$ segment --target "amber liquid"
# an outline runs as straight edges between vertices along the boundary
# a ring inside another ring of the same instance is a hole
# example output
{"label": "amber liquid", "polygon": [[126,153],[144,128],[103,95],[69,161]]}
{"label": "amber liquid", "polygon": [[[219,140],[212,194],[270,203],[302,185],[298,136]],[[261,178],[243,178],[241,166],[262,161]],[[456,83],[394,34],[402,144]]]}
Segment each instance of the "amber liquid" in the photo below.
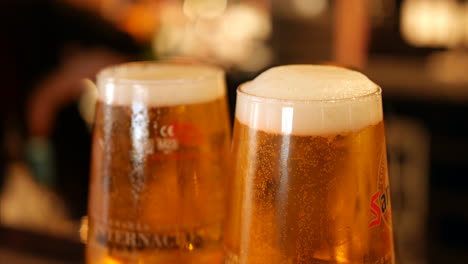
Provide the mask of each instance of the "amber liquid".
{"label": "amber liquid", "polygon": [[89,209],[89,227],[86,258],[88,264],[210,263],[220,263],[222,256],[222,225],[225,214],[224,175],[227,169],[229,145],[229,123],[225,99],[219,99],[208,103],[166,107],[151,107],[136,103],[130,106],[123,106],[98,103],[94,133]]}
{"label": "amber liquid", "polygon": [[260,264],[292,264],[299,263],[322,264],[373,264],[394,263],[391,215],[383,121],[357,132],[321,136],[293,135],[284,135],[252,129],[236,120],[233,141],[234,174],[231,180],[232,189],[225,240],[226,252],[225,263]]}

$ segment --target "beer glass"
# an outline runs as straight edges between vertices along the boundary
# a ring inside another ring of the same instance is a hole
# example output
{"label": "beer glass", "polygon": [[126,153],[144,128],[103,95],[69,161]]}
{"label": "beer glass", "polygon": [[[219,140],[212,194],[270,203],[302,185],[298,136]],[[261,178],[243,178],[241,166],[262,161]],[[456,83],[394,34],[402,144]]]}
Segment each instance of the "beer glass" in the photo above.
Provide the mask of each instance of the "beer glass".
{"label": "beer glass", "polygon": [[227,166],[230,136],[225,84],[223,70],[214,67],[195,65],[162,64],[145,62],[124,64],[105,69],[98,74],[97,81],[98,91],[93,140],[86,260],[88,264],[112,264],[183,263],[220,263],[222,256],[222,223],[224,219],[224,176]]}
{"label": "beer glass", "polygon": [[230,183],[232,187],[228,212],[225,242],[225,263],[257,264],[261,263],[276,264],[314,263],[321,264],[373,264],[394,263],[392,228],[381,96],[381,89],[360,73],[331,66],[293,65],[273,68],[238,88],[232,152],[234,174]]}

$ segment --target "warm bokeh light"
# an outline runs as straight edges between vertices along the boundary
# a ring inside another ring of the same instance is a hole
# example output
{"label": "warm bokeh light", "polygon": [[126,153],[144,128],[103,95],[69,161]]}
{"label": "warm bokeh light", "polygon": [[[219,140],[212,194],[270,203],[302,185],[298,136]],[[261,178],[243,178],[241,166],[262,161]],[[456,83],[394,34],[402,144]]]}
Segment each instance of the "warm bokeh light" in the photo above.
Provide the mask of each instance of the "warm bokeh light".
{"label": "warm bokeh light", "polygon": [[403,4],[402,8],[401,23],[401,31],[406,41],[415,46],[444,47],[451,47],[459,44],[461,40],[459,4],[454,0],[406,0]]}
{"label": "warm bokeh light", "polygon": [[[203,14],[203,8],[216,9],[214,4],[210,6],[194,0],[184,1],[183,9],[178,3],[170,2],[163,5],[160,11],[161,23],[153,42],[153,50],[160,58],[168,58],[180,56],[194,57],[230,68],[235,68],[245,71],[256,71],[268,65],[272,60],[272,53],[266,42],[271,33],[271,27],[270,16],[268,12],[254,5],[238,3],[227,6],[219,16],[207,18]],[[222,5],[216,7],[221,10]]]}
{"label": "warm bokeh light", "polygon": [[85,216],[81,218],[81,223],[79,231],[80,239],[82,242],[86,244],[87,243],[88,233],[88,218],[89,217]]}
{"label": "warm bokeh light", "polygon": [[103,17],[112,22],[122,30],[128,33],[136,40],[146,45],[151,39],[158,26],[158,13],[160,1],[158,0],[141,0],[133,1],[111,0],[95,0],[99,2],[99,11]]}
{"label": "warm bokeh light", "polygon": [[128,6],[124,16],[120,23],[121,27],[135,37],[139,41],[145,42],[151,39],[151,37],[155,30],[157,25],[157,20],[155,16],[157,8],[157,5],[150,1],[145,1],[147,2],[136,3],[132,5]]}
{"label": "warm bokeh light", "polygon": [[250,39],[248,38],[260,39],[264,39],[268,37],[271,32],[271,27],[269,17],[266,13],[259,9],[249,5],[236,5],[230,8],[226,13],[222,21],[221,26],[222,34],[231,40]]}
{"label": "warm bokeh light", "polygon": [[328,5],[328,0],[292,0],[291,3],[293,7],[295,12],[300,16],[307,18],[315,17],[316,16],[324,12],[326,9]]}
{"label": "warm bokeh light", "polygon": [[183,10],[186,15],[191,18],[214,18],[219,16],[223,14],[226,8],[227,4],[227,0],[185,0],[183,6]]}
{"label": "warm bokeh light", "polygon": [[103,264],[120,264],[121,262],[110,257],[109,257],[105,259],[105,263]]}

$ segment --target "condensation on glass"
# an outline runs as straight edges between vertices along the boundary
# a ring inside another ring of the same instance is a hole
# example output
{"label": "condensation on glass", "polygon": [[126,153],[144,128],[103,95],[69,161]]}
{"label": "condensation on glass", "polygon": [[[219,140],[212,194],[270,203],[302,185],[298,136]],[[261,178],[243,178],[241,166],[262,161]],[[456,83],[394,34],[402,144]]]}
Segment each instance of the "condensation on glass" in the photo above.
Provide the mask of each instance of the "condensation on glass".
{"label": "condensation on glass", "polygon": [[222,223],[224,219],[224,175],[227,169],[227,158],[230,138],[224,72],[220,69],[209,66],[148,63],[129,63],[102,70],[97,79],[99,97],[96,108],[93,143],[86,260],[88,264],[159,263],[219,263],[221,256]]}

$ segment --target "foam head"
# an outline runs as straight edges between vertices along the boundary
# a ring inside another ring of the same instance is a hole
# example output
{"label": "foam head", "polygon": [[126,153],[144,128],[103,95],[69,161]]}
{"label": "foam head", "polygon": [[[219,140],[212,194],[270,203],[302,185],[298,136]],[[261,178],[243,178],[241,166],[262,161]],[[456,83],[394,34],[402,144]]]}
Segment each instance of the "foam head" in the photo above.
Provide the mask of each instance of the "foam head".
{"label": "foam head", "polygon": [[290,65],[272,68],[261,74],[254,80],[239,87],[236,111],[236,116],[239,121],[253,128],[276,133],[289,133],[307,135],[325,135],[357,131],[382,120],[382,111],[380,91],[379,87],[362,74],[354,71],[332,66],[300,65]]}
{"label": "foam head", "polygon": [[104,102],[109,104],[130,105],[136,102],[144,103],[150,106],[155,106],[159,107],[164,106],[202,103],[214,100],[225,95],[224,71],[215,67],[200,65],[167,64],[157,63],[143,62],[141,63],[132,63],[124,64],[104,69],[98,75],[98,83],[99,99]]}

